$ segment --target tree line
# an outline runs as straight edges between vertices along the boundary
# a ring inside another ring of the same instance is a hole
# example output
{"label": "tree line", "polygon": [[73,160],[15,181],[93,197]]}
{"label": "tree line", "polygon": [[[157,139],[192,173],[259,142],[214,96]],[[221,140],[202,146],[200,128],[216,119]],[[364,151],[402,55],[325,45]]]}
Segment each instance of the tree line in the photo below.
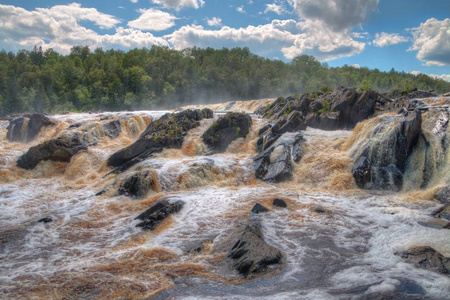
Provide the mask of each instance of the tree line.
{"label": "tree line", "polygon": [[129,51],[96,49],[92,52],[87,46],[74,46],[68,55],[62,55],[51,49],[44,51],[36,46],[32,51],[22,50],[15,53],[2,50],[0,54],[0,114],[31,112],[57,113],[67,111],[151,109],[162,108],[173,108],[183,105],[195,103],[209,103],[233,100],[241,100],[283,96],[319,90],[329,90],[339,86],[369,88],[382,92],[396,89],[405,90],[416,88],[424,90],[434,89],[437,93],[450,92],[450,83],[442,80],[437,80],[423,74],[416,76],[403,72],[398,72],[393,69],[389,72],[349,66],[330,68],[326,63],[322,64],[313,57],[305,55],[298,56],[288,63],[261,57],[251,53],[248,48],[218,49],[209,48],[203,49],[195,47],[179,51],[165,47],[152,46],[151,48],[135,49]]}

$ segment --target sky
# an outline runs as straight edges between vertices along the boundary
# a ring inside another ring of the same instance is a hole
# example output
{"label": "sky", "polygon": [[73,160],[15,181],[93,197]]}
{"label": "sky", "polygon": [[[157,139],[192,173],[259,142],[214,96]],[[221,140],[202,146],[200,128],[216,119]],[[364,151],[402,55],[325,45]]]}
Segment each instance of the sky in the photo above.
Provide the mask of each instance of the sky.
{"label": "sky", "polygon": [[450,0],[205,0],[80,0],[76,1],[52,0],[0,0],[0,48],[7,51],[32,50],[35,45],[53,49],[63,54],[68,54],[73,46],[86,45],[93,49],[100,47],[126,50],[145,47],[149,48],[153,45],[167,46],[178,50],[194,46],[219,48],[226,47],[249,47],[253,53],[272,59],[277,59],[288,62],[298,55],[312,55],[322,62],[327,62],[331,68],[346,64],[359,67],[377,68],[382,71],[396,70],[416,74],[424,73],[450,81]]}

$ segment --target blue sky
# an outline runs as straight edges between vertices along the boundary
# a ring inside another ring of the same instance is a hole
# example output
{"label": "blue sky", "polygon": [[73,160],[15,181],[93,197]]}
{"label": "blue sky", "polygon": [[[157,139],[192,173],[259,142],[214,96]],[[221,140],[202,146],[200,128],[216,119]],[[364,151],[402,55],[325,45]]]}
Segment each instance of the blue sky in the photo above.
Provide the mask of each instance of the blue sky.
{"label": "blue sky", "polygon": [[345,64],[387,71],[393,68],[399,71],[433,74],[450,82],[450,0],[227,0],[111,0],[107,1],[93,0],[66,1],[60,0],[0,0],[0,49],[15,51],[19,49],[32,49],[36,44],[66,54],[73,45],[88,45],[93,49],[97,47],[123,49],[150,47],[154,44],[167,46],[177,49],[196,46],[201,47],[249,47],[253,53],[273,59],[288,61],[298,55],[309,54],[333,67]]}

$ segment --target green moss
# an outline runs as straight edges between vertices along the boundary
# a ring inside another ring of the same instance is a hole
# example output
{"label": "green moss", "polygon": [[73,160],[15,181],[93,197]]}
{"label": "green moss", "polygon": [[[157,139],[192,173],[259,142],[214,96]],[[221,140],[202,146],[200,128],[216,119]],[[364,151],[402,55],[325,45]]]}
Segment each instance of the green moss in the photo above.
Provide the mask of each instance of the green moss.
{"label": "green moss", "polygon": [[328,99],[323,102],[323,106],[322,108],[318,110],[318,114],[321,114],[331,111],[331,109],[330,100]]}

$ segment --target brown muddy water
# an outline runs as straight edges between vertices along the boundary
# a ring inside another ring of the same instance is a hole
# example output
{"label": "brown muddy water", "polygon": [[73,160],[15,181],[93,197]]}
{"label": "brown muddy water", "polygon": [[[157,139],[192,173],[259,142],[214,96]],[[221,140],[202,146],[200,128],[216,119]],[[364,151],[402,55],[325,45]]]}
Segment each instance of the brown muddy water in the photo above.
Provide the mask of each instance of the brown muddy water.
{"label": "brown muddy water", "polygon": [[[375,293],[412,291],[426,299],[450,299],[450,277],[414,267],[394,254],[414,246],[429,245],[446,256],[450,256],[450,235],[448,231],[439,229],[430,215],[440,204],[430,200],[435,191],[449,181],[448,154],[436,153],[435,160],[441,162],[431,184],[422,189],[415,186],[415,170],[423,159],[420,152],[415,153],[408,163],[409,180],[401,193],[362,191],[356,187],[351,172],[351,155],[371,132],[371,120],[362,123],[353,131],[325,131],[308,128],[304,133],[306,141],[304,157],[294,168],[293,181],[276,184],[266,183],[255,179],[252,158],[255,154],[257,132],[267,121],[253,114],[253,126],[247,138],[234,141],[225,153],[210,155],[200,136],[214,120],[203,120],[200,126],[189,133],[181,149],[164,151],[134,167],[154,169],[155,179],[153,190],[142,200],[117,195],[114,188],[100,196],[94,194],[108,187],[117,185],[128,173],[105,175],[112,170],[105,165],[105,160],[116,151],[132,143],[151,121],[161,116],[164,112],[141,111],[97,114],[75,114],[51,116],[60,123],[41,131],[37,139],[28,144],[9,142],[6,138],[7,121],[0,123],[0,298],[5,299],[323,299],[366,299]],[[122,132],[116,140],[105,137],[99,128],[97,144],[73,157],[69,163],[41,162],[34,170],[28,171],[17,168],[15,162],[29,147],[63,134],[69,125],[82,120],[94,125],[104,115],[122,118]],[[259,277],[245,279],[232,269],[223,246],[233,240],[251,219],[259,219],[266,242],[280,250],[283,255],[282,267]],[[163,196],[184,201],[185,205],[180,212],[169,217],[153,231],[142,231],[134,218]],[[190,171],[193,166],[209,163],[214,166],[200,177]],[[257,201],[269,209],[269,213],[252,216],[249,211]],[[233,110],[252,112],[257,106],[257,102],[235,104]],[[282,198],[289,204],[286,209],[274,208],[271,203],[274,198]],[[47,223],[37,223],[42,217],[49,217],[54,221]],[[217,106],[215,110],[226,111],[227,105]],[[204,247],[200,252],[190,251],[200,245]],[[317,206],[326,212],[317,213]]]}

